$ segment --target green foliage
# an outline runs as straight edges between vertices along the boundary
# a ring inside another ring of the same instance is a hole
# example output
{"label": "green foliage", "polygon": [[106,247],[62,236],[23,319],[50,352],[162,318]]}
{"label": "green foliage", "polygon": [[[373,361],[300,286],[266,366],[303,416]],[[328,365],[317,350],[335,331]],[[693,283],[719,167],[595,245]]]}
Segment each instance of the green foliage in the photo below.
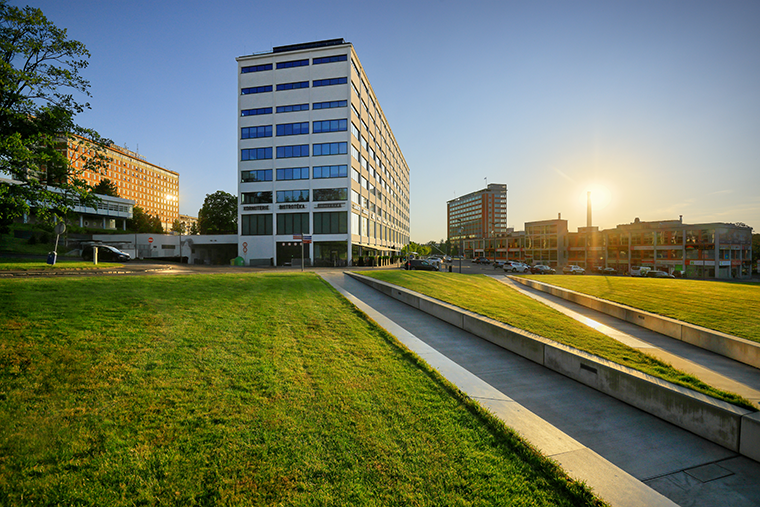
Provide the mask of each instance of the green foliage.
{"label": "green foliage", "polygon": [[182,234],[186,233],[186,228],[185,224],[178,219],[175,219],[170,230]]}
{"label": "green foliage", "polygon": [[0,359],[0,449],[0,505],[394,505],[601,505],[589,492],[442,379],[313,274],[240,274],[185,277],[113,277],[18,280],[0,279]]}
{"label": "green foliage", "polygon": [[236,197],[226,192],[220,190],[212,194],[207,194],[202,207],[199,211],[198,218],[198,227],[201,234],[236,234],[238,229],[237,216],[238,209]]}
{"label": "green foliage", "polygon": [[200,234],[198,226],[196,222],[193,222],[191,225],[189,233],[191,235],[196,235]]}
{"label": "green foliage", "polygon": [[427,256],[431,254],[432,250],[431,246],[423,245],[419,244],[412,241],[404,248],[403,253],[407,255],[412,252],[415,252],[421,257]]}
{"label": "green foliage", "polygon": [[94,186],[92,191],[97,194],[115,197],[119,197],[118,192],[118,187],[114,182],[109,179],[103,179],[95,186]]}
{"label": "green foliage", "polygon": [[127,227],[130,231],[138,233],[163,233],[163,226],[159,217],[144,212],[142,208],[138,206],[133,206],[133,218],[127,220]]}
{"label": "green foliage", "polygon": [[[456,273],[443,273],[395,271],[362,272],[362,274],[408,288],[496,320],[617,363],[751,410],[757,410],[752,402],[738,395],[708,385],[693,376],[680,371],[668,364],[584,325],[565,315],[489,277],[481,275],[463,275]],[[610,277],[570,277],[553,276],[552,281],[561,278],[595,278],[602,279]]]}
{"label": "green foliage", "polygon": [[[78,126],[74,120],[75,115],[90,107],[73,99],[72,91],[88,94],[89,83],[79,75],[79,71],[87,66],[88,51],[82,43],[66,39],[66,29],[60,29],[47,20],[40,9],[30,7],[20,8],[9,6],[5,0],[0,0],[0,170],[9,174],[18,184],[0,183],[0,232],[7,231],[10,223],[33,208],[38,219],[54,223],[63,217],[78,201],[92,206],[97,201],[90,193],[88,185],[79,177],[81,173],[71,165],[61,148],[69,142],[76,144],[84,141],[76,135],[90,139],[93,143],[88,150],[96,150],[83,162],[86,169],[99,170],[106,161],[100,150],[103,141],[95,131]],[[61,193],[49,190],[50,185],[60,188]]]}

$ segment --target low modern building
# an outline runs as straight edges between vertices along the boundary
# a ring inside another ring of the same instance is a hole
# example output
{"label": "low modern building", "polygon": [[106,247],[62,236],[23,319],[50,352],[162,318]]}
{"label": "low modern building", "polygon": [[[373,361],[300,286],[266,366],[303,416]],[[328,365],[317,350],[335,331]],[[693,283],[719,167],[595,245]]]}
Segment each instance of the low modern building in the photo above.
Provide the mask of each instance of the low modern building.
{"label": "low modern building", "polygon": [[145,212],[159,217],[165,230],[169,231],[173,223],[179,216],[179,174],[149,162],[142,156],[125,148],[111,145],[106,148],[105,156],[110,159],[104,171],[100,172],[87,169],[86,160],[94,153],[87,139],[76,137],[68,142],[66,149],[66,155],[78,177],[82,178],[89,184],[94,186],[107,178],[116,186],[119,197],[132,201]]}
{"label": "low modern building", "polygon": [[638,219],[631,223],[618,225],[615,229],[600,231],[595,228],[579,228],[578,232],[570,234],[571,262],[590,270],[602,267],[613,267],[619,272],[627,273],[636,268],[643,267],[671,272],[678,271],[690,278],[715,278],[722,279],[743,278],[751,276],[752,266],[752,229],[742,224],[719,223],[685,224],[681,217],[677,220],[649,221],[645,222]]}
{"label": "low modern building", "polygon": [[[643,222],[638,219],[629,224],[621,224],[612,229],[603,230],[591,225],[591,211],[589,206],[586,226],[578,228],[577,232],[569,232],[567,222],[559,214],[557,219],[526,222],[524,232],[493,225],[506,222],[506,185],[494,185],[447,202],[449,240],[464,252],[466,258],[486,257],[495,260],[510,260],[561,268],[570,264],[579,265],[590,273],[610,266],[620,273],[630,273],[640,267],[678,273],[689,278],[737,279],[750,277],[752,272],[752,228],[742,224],[721,223],[685,224],[682,219]],[[499,207],[503,201],[504,222],[499,222],[503,212]]]}
{"label": "low modern building", "polygon": [[238,57],[238,131],[239,255],[249,264],[285,265],[301,259],[301,236],[312,237],[303,250],[307,265],[348,265],[358,257],[385,256],[400,252],[409,241],[409,169],[353,45],[340,39],[276,47],[272,51]]}

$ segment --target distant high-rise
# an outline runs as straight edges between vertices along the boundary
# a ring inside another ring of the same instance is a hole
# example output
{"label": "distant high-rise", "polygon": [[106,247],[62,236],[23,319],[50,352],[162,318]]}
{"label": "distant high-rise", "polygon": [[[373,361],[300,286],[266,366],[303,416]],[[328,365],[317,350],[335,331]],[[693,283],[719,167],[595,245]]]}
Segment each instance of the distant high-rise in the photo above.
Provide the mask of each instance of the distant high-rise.
{"label": "distant high-rise", "polygon": [[315,265],[345,265],[360,257],[389,255],[400,251],[409,241],[409,169],[352,45],[341,39],[275,47],[271,52],[237,57],[239,90],[238,102],[239,252],[247,264],[285,264],[301,261],[301,245],[293,236],[312,235],[313,243],[305,245],[305,257]]}

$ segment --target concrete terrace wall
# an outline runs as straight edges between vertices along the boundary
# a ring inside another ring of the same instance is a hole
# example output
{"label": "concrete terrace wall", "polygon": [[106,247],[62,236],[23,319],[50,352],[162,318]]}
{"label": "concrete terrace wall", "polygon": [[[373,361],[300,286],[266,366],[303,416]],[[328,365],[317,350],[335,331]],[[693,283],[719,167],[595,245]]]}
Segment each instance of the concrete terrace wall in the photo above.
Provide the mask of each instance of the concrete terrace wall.
{"label": "concrete terrace wall", "polygon": [[755,342],[648,312],[624,305],[530,279],[519,277],[509,277],[514,281],[617,318],[724,356],[760,369],[760,343]]}
{"label": "concrete terrace wall", "polygon": [[352,277],[387,295],[491,342],[501,347],[685,429],[731,450],[760,461],[760,415],[624,366],[619,365],[590,354],[409,290],[355,273],[346,272]]}

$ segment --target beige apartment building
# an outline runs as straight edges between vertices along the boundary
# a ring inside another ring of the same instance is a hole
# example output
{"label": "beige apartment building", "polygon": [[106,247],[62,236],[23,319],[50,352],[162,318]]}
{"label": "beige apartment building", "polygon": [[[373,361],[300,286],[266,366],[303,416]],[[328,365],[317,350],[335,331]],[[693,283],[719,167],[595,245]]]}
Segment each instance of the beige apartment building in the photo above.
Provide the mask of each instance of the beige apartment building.
{"label": "beige apartment building", "polygon": [[94,186],[106,179],[112,181],[118,190],[119,197],[131,200],[145,212],[159,217],[165,231],[169,231],[173,223],[179,216],[179,173],[165,169],[149,162],[142,156],[125,148],[110,144],[105,150],[105,154],[110,160],[103,173],[84,169],[86,157],[93,152],[84,139],[79,138],[69,142],[66,149],[66,155],[73,167],[87,183]]}

